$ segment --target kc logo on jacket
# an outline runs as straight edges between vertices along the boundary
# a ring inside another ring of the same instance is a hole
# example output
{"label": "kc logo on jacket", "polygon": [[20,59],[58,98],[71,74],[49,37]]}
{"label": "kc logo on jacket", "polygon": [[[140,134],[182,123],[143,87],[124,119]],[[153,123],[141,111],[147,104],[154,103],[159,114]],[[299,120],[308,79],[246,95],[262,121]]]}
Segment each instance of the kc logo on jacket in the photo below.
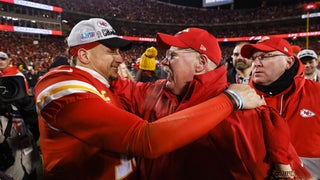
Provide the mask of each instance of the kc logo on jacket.
{"label": "kc logo on jacket", "polygon": [[300,115],[305,118],[307,118],[315,116],[315,113],[307,109],[301,109],[300,111]]}

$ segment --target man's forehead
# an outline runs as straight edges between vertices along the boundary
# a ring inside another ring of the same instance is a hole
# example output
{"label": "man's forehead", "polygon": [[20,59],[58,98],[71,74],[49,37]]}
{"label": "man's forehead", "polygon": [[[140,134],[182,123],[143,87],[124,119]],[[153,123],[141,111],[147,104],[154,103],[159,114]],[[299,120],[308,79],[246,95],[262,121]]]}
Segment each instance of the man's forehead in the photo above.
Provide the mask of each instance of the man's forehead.
{"label": "man's forehead", "polygon": [[175,46],[171,46],[169,50],[172,51],[181,50],[185,48],[180,48]]}

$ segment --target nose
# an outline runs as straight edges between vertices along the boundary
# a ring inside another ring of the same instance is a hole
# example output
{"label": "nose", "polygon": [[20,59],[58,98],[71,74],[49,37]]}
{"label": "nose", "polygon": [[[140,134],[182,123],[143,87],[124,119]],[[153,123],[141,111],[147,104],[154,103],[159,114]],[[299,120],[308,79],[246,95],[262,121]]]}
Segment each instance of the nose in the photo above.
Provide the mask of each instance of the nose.
{"label": "nose", "polygon": [[161,64],[165,65],[169,65],[169,60],[166,56],[161,62]]}
{"label": "nose", "polygon": [[254,66],[262,66],[263,65],[258,57],[254,58],[256,59],[252,59]]}

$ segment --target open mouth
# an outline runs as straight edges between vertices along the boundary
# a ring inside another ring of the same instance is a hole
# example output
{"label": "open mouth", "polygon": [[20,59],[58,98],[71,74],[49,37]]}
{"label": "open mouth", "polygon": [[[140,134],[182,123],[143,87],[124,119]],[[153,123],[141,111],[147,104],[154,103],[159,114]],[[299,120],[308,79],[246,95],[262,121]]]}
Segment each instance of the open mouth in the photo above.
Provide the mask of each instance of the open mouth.
{"label": "open mouth", "polygon": [[168,81],[172,81],[173,80],[172,73],[172,72],[168,66],[164,66],[163,68],[163,72],[164,70],[167,74],[167,79]]}

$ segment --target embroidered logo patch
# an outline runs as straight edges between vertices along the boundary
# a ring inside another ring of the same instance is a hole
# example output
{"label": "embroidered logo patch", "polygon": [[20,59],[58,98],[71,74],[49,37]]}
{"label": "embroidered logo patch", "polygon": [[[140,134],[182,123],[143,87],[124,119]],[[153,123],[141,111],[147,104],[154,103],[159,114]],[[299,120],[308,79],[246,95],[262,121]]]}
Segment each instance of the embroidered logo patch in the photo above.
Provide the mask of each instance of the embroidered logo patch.
{"label": "embroidered logo patch", "polygon": [[315,116],[315,113],[307,109],[301,109],[300,111],[300,115],[305,118],[307,118]]}
{"label": "embroidered logo patch", "polygon": [[207,50],[205,46],[202,44],[201,45],[199,49],[203,51],[206,51]]}

